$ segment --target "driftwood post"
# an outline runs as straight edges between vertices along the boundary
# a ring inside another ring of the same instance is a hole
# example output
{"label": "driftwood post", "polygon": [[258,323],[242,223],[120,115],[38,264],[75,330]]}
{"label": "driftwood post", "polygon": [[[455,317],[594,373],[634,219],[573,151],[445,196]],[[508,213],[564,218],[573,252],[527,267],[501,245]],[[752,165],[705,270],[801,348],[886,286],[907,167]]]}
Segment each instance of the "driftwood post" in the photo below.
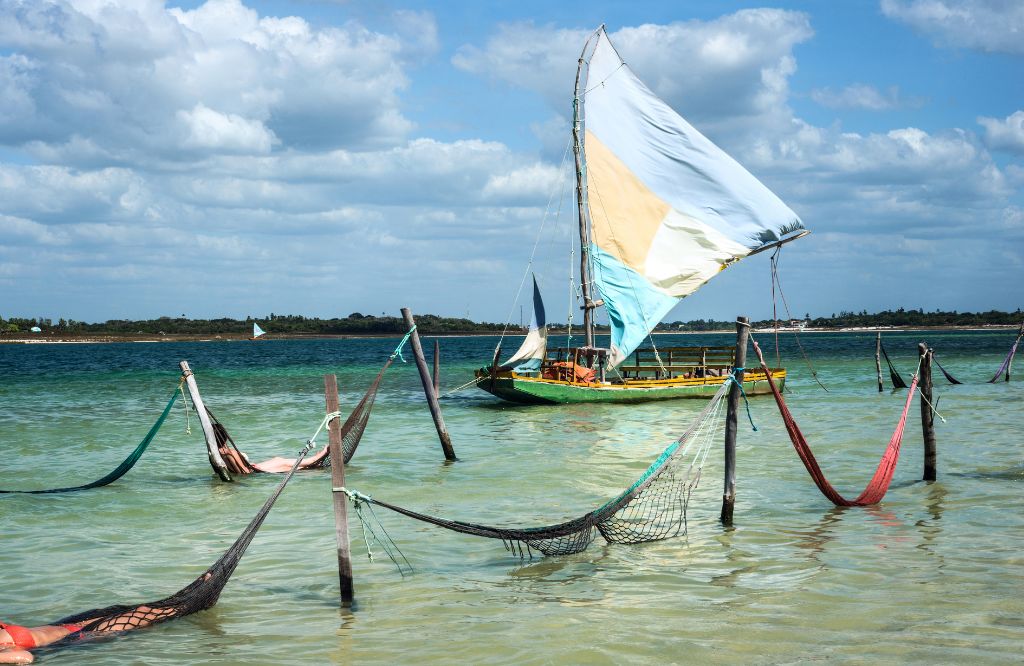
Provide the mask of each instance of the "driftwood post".
{"label": "driftwood post", "polygon": [[924,446],[924,464],[923,481],[936,481],[936,461],[937,457],[935,433],[934,432],[933,387],[931,367],[932,351],[925,343],[920,343],[918,347],[920,359],[920,373],[919,386],[921,394],[921,401],[920,408]]}
{"label": "driftwood post", "polygon": [[[1005,382],[1009,382],[1011,375],[1011,369],[1014,358],[1014,354],[1011,353],[1005,372]],[[1024,338],[1024,322],[1022,322],[1015,340],[1014,349],[1016,348],[1022,338]]]}
{"label": "driftwood post", "polygon": [[[337,540],[337,549],[341,603],[342,607],[351,607],[354,597],[353,575],[350,548],[350,538],[348,528],[347,499],[343,492],[334,490],[333,499]],[[341,421],[338,416],[329,421],[328,428],[332,485],[333,489],[345,488],[344,452],[342,446]],[[336,376],[332,374],[324,375],[326,411],[330,414],[339,411],[339,400]]]}
{"label": "driftwood post", "polygon": [[[423,387],[431,414],[447,461],[453,461],[457,460],[455,453],[452,446],[450,437],[447,431],[424,356],[418,332],[414,329],[411,336],[411,343]],[[413,329],[415,323],[413,316],[409,308],[402,308],[401,312],[407,329]]]}
{"label": "driftwood post", "polygon": [[433,364],[433,386],[435,395],[440,394],[440,355],[439,340],[435,339],[434,343]]}
{"label": "driftwood post", "polygon": [[724,449],[725,471],[723,501],[720,519],[723,525],[729,526],[733,524],[736,478],[735,470],[736,456],[737,417],[743,379],[749,328],[748,318],[740,316],[736,320],[737,340],[734,361],[735,383],[731,384],[727,400],[727,415],[725,429],[725,445]]}
{"label": "driftwood post", "polygon": [[200,421],[206,443],[211,464],[221,479],[229,482],[233,480],[223,459],[219,452],[216,436],[210,419],[192,372],[187,361],[183,360],[179,364],[195,410]]}
{"label": "driftwood post", "polygon": [[883,393],[883,382],[880,362],[881,342],[881,335],[878,331],[876,341],[876,351],[875,356],[878,391]]}

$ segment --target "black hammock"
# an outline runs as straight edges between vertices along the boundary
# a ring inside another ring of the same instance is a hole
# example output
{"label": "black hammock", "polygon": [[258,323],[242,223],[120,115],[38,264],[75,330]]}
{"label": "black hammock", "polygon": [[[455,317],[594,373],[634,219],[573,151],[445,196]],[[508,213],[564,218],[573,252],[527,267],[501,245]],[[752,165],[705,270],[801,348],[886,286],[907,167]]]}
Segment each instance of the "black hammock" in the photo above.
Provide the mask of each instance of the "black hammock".
{"label": "black hammock", "polygon": [[[397,354],[393,354],[383,366],[369,388],[341,427],[343,459],[346,464],[352,459],[364,433],[384,374]],[[227,429],[207,407],[207,413],[211,420],[216,438],[218,449],[231,473],[242,475],[265,472],[252,463],[247,455],[238,448]],[[325,447],[298,468],[304,470],[330,467],[329,445]],[[211,457],[211,466],[215,464]]]}
{"label": "black hammock", "polygon": [[312,446],[311,441],[300,453],[294,465],[249,524],[233,544],[216,562],[191,584],[171,595],[159,600],[140,604],[116,605],[90,610],[65,617],[50,624],[59,625],[76,625],[82,627],[51,646],[59,646],[98,636],[102,634],[132,630],[179,618],[211,607],[216,604],[222,591],[253,538],[269,513],[275,502]]}
{"label": "black hammock", "polygon": [[[884,346],[879,345],[881,352],[885,359],[889,369],[891,380],[895,389],[907,388],[908,386],[896,369],[890,360],[885,350]],[[935,357],[933,352],[932,360],[949,383],[955,385],[959,385],[963,383],[954,377],[941,366]]]}
{"label": "black hammock", "polygon": [[0,490],[0,493],[11,493],[34,494],[69,492],[100,487],[112,483],[124,475],[137,463],[152,441],[168,415],[178,395],[178,389],[175,390],[159,418],[133,452],[115,469],[104,477],[90,483],[78,486],[37,490]]}

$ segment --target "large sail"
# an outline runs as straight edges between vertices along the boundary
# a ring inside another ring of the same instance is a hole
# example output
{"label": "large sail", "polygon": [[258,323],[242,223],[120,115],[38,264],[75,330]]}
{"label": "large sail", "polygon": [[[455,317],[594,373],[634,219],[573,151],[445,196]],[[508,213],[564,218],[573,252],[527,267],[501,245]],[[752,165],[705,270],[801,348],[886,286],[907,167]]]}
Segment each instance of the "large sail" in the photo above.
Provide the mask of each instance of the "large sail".
{"label": "large sail", "polygon": [[512,369],[516,372],[530,372],[539,370],[546,353],[546,340],[547,336],[546,321],[544,306],[535,276],[533,280],[533,314],[528,334],[517,352],[502,365],[502,369]]}
{"label": "large sail", "polygon": [[692,293],[728,265],[765,246],[781,241],[785,235],[804,229],[799,217],[762,183],[682,118],[640,81],[618,55],[602,27],[590,58],[583,110],[586,191],[591,233],[589,246],[594,280],[605,302],[612,332],[610,365],[620,364],[682,298]]}

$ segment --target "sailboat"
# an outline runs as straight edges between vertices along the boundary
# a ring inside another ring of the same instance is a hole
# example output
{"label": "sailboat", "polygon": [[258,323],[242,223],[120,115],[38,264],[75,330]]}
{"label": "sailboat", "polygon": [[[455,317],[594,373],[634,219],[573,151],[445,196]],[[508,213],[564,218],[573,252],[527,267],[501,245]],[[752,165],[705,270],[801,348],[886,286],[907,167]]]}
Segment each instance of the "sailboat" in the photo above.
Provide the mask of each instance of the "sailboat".
{"label": "sailboat", "polygon": [[[508,361],[499,365],[497,349],[492,365],[477,371],[477,387],[506,400],[523,403],[624,402],[713,395],[734,369],[733,347],[691,347],[655,348],[637,349],[674,305],[727,267],[745,257],[776,247],[808,234],[799,217],[769,189],[656,96],[621,59],[602,25],[587,40],[581,54],[575,82],[572,132],[580,245],[580,287],[583,315],[584,346],[538,350],[545,337],[531,328],[522,348]],[[603,306],[610,326],[610,347],[595,347],[594,311]],[[743,383],[746,394],[770,393],[764,372],[746,369]],[[535,325],[542,326],[536,314],[541,300],[534,281]],[[785,369],[771,369],[776,382],[784,385]]]}
{"label": "sailboat", "polygon": [[253,331],[252,336],[248,339],[253,340],[258,340],[261,336],[265,335],[265,331],[256,323],[254,321],[253,326]]}

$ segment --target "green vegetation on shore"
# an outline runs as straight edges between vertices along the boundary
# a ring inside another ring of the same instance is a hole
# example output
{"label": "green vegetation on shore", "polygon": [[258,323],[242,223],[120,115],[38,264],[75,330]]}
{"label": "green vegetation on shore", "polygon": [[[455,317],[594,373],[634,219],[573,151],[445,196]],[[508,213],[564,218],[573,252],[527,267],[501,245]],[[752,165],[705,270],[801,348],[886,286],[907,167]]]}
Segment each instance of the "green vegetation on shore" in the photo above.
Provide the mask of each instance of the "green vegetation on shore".
{"label": "green vegetation on shore", "polygon": [[[256,319],[248,317],[244,320],[228,318],[206,319],[190,319],[186,317],[163,317],[147,320],[110,320],[100,323],[89,323],[60,318],[55,324],[50,318],[0,318],[0,335],[7,337],[30,332],[35,326],[47,335],[132,337],[142,335],[214,335],[245,337],[251,333],[254,320],[272,335],[384,335],[405,333],[405,326],[400,317],[366,315],[356,312],[344,318],[327,319],[297,315],[271,315]],[[1019,308],[1014,312],[987,311],[982,313],[928,312],[900,308],[895,311],[885,311],[873,314],[842,311],[831,316],[779,322],[783,327],[804,324],[807,328],[825,329],[893,327],[974,327],[1019,324],[1024,316]],[[505,325],[424,314],[416,317],[419,330],[427,335],[501,333]],[[663,322],[655,330],[663,332],[678,331],[693,332],[731,329],[733,321],[699,320]],[[773,327],[775,323],[771,320],[751,322],[755,328]],[[552,324],[553,329],[563,329],[564,325]]]}

